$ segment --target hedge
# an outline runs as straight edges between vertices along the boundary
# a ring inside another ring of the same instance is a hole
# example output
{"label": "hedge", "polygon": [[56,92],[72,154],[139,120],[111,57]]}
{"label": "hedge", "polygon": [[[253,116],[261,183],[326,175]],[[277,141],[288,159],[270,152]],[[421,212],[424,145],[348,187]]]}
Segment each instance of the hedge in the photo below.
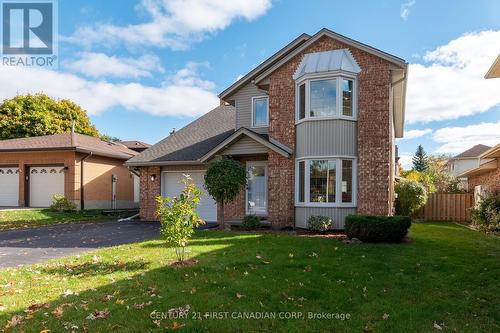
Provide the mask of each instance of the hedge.
{"label": "hedge", "polygon": [[365,242],[401,242],[406,235],[411,225],[411,218],[407,216],[379,216],[357,215],[350,215],[346,217],[345,224],[345,229],[346,233],[349,238],[357,238]]}

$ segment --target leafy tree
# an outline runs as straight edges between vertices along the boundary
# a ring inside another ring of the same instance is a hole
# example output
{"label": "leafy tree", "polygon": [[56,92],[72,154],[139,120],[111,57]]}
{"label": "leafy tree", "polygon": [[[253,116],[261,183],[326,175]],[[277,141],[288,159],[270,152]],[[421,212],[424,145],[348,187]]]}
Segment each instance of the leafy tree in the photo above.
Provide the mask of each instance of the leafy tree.
{"label": "leafy tree", "polygon": [[78,105],[67,99],[55,100],[42,93],[33,95],[29,94],[25,95],[19,95],[13,98],[4,100],[0,105],[0,139],[7,139],[57,134],[71,131],[73,121],[75,124],[75,131],[82,134],[99,137],[100,133],[90,121],[85,111]]}
{"label": "leafy tree", "polygon": [[426,203],[427,199],[427,192],[424,186],[418,182],[414,180],[406,179],[402,179],[395,184],[395,192],[397,193],[396,208],[396,214],[401,215],[409,216],[422,207]]}
{"label": "leafy tree", "polygon": [[178,261],[183,263],[185,258],[185,248],[196,227],[205,223],[197,214],[196,209],[200,201],[201,195],[201,191],[192,182],[189,176],[185,174],[185,178],[181,181],[184,185],[184,188],[178,197],[163,197],[159,196],[156,198],[157,206],[157,215],[161,223],[161,233],[168,245],[174,247]]}
{"label": "leafy tree", "polygon": [[420,172],[426,171],[428,168],[428,158],[422,146],[423,145],[419,145],[412,159],[414,169]]}
{"label": "leafy tree", "polygon": [[122,140],[118,137],[106,134],[103,134],[100,136],[101,140],[109,142],[118,142]]}
{"label": "leafy tree", "polygon": [[222,157],[209,163],[205,177],[205,187],[208,192],[217,202],[221,208],[221,223],[220,228],[225,230],[224,207],[225,204],[234,201],[246,183],[246,171],[243,165],[237,161],[226,157]]}

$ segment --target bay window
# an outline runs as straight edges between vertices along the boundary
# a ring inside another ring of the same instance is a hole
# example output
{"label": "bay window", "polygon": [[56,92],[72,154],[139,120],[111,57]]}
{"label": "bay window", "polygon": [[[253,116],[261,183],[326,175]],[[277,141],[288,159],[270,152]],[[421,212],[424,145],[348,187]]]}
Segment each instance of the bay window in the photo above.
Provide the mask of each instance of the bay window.
{"label": "bay window", "polygon": [[330,118],[342,118],[353,119],[356,117],[355,102],[355,79],[339,76],[331,78],[313,78],[300,81],[297,86],[297,98],[296,105],[298,121],[305,119]]}
{"label": "bay window", "polygon": [[317,159],[304,159],[297,162],[296,182],[297,186],[297,190],[296,203],[313,206],[350,206],[355,205],[355,160],[352,158],[319,158]]}

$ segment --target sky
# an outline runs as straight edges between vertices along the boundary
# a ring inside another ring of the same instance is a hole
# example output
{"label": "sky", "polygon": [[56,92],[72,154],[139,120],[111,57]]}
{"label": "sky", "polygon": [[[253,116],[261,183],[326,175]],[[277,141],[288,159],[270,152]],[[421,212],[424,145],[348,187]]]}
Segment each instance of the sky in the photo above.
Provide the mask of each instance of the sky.
{"label": "sky", "polygon": [[402,58],[409,62],[409,71],[406,106],[405,137],[397,142],[403,164],[408,167],[413,153],[420,143],[429,154],[456,154],[478,143],[493,145],[500,142],[500,79],[485,80],[484,75],[500,51],[500,1],[392,0],[387,1],[209,0],[58,0],[59,66],[57,70],[0,66],[0,99],[9,98],[21,93],[42,91],[55,98],[69,98],[86,109],[92,121],[101,132],[125,140],[139,140],[153,144],[166,137],[173,128],[180,128],[218,105],[217,94],[302,33],[313,34],[324,27]]}

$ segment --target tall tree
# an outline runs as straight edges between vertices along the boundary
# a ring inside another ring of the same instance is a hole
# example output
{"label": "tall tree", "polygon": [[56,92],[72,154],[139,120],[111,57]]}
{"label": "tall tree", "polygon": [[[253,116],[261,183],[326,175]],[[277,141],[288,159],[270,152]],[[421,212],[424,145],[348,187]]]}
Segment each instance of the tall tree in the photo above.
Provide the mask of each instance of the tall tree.
{"label": "tall tree", "polygon": [[412,159],[414,169],[417,171],[422,172],[426,171],[429,167],[428,157],[423,148],[422,145],[419,145]]}
{"label": "tall tree", "polygon": [[80,106],[67,99],[55,100],[42,93],[34,94],[20,95],[13,98],[4,100],[0,105],[0,140],[7,139],[57,134],[71,131],[73,121],[75,125],[75,132],[96,137],[101,136],[96,128],[91,122],[86,113]]}

